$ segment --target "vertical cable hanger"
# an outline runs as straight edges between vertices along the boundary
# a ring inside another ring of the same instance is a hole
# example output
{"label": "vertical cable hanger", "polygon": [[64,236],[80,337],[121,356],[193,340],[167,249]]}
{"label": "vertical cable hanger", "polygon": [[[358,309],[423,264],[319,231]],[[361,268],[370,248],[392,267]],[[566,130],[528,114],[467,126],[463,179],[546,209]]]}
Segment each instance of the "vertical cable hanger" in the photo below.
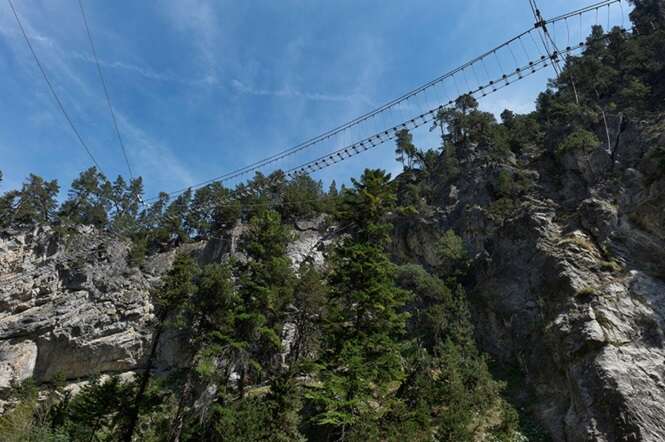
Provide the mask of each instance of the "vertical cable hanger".
{"label": "vertical cable hanger", "polygon": [[[547,24],[542,15],[536,3],[536,0],[529,0],[532,11],[536,20],[535,27],[541,29],[541,33],[539,33],[545,49],[552,63],[552,65],[558,77],[562,74],[563,70],[561,69],[559,56],[560,52],[548,29]],[[574,79],[569,71],[568,73],[575,98],[576,103],[579,105],[579,97]]]}
{"label": "vertical cable hanger", "polygon": [[546,22],[543,17],[535,1],[536,0],[529,0],[533,15],[536,21],[534,25],[536,29],[540,29],[542,31],[537,35],[539,35],[545,51],[552,62],[552,65],[558,77],[561,73],[558,57],[558,51],[554,42],[549,33]]}

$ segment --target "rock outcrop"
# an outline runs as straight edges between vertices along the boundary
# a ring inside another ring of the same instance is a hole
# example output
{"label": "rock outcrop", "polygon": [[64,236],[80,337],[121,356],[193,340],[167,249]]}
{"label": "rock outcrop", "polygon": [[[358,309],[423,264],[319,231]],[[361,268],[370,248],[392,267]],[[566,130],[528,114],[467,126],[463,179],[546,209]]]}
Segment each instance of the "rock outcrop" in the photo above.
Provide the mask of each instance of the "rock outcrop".
{"label": "rock outcrop", "polygon": [[[463,237],[474,261],[467,286],[480,345],[510,377],[520,379],[511,390],[516,398],[557,441],[662,441],[665,434],[665,177],[654,179],[648,153],[663,141],[637,128],[627,128],[616,151],[616,164],[603,146],[592,152],[570,152],[560,158],[535,146],[517,158],[510,155],[492,162],[491,146],[472,146],[460,160],[460,178],[440,185],[437,217],[397,230],[401,253],[434,267],[433,230],[453,229]],[[497,190],[499,175],[509,176],[517,189],[508,199]]]}
{"label": "rock outcrop", "polygon": [[[472,260],[470,276],[465,280],[481,348],[490,354],[501,372],[519,380],[510,390],[516,401],[558,441],[665,441],[665,180],[649,159],[651,150],[665,142],[663,134],[628,127],[612,153],[605,145],[592,152],[568,152],[559,157],[535,145],[515,156],[507,153],[498,159],[489,146],[472,146],[460,154],[458,179],[438,183],[437,203],[423,214],[396,226],[393,254],[397,260],[417,261],[431,268],[440,264],[434,246],[440,233],[452,228],[463,237]],[[95,374],[127,373],[141,369],[151,341],[154,316],[151,293],[171,263],[176,251],[154,255],[139,269],[127,266],[128,243],[88,227],[64,236],[48,227],[0,232],[0,395],[14,382],[31,377],[42,383],[61,375],[72,383]],[[322,265],[325,245],[341,233],[320,220],[295,222],[289,254],[295,266],[307,258]],[[185,245],[178,252],[194,254],[201,262],[219,262],[231,256],[242,260],[237,247],[245,227],[237,225],[225,238]],[[165,331],[158,346],[156,370],[167,370],[179,364],[178,335]]]}
{"label": "rock outcrop", "polygon": [[[142,369],[152,338],[154,314],[151,292],[159,283],[161,275],[169,268],[176,253],[190,253],[203,262],[219,262],[234,254],[238,259],[238,241],[245,227],[239,225],[224,238],[181,246],[178,250],[151,256],[140,269],[127,265],[128,242],[85,226],[64,236],[48,227],[0,232],[0,400],[14,381],[21,381],[31,377],[38,383],[50,381],[58,377],[74,384],[93,375],[120,374]],[[294,229],[294,239],[288,251],[295,266],[310,256],[316,263],[323,260],[319,244],[324,237],[323,220],[316,220]],[[156,370],[167,370],[181,363],[177,334],[166,331],[160,339],[155,365]]]}

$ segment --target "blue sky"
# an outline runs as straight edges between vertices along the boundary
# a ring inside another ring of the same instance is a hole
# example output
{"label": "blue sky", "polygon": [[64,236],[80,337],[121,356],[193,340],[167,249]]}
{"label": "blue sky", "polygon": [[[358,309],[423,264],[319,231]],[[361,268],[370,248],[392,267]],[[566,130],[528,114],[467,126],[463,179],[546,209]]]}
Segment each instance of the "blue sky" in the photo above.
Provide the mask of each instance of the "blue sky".
{"label": "blue sky", "polygon": [[[533,22],[527,0],[330,0],[167,0],[155,2],[84,0],[89,23],[134,173],[143,176],[147,196],[197,183],[289,147],[389,100],[437,76],[528,28]],[[5,0],[0,3],[0,168],[5,176],[0,192],[19,185],[30,172],[56,179],[65,187],[92,162],[77,141],[49,93]],[[72,118],[107,176],[127,175],[76,0],[13,0],[34,47]],[[547,70],[485,99],[481,107],[496,113],[507,107],[520,112],[532,110],[534,98],[552,72]],[[334,178],[342,182],[369,166],[397,170],[392,147],[387,145],[315,175],[325,181]],[[540,1],[546,16],[552,16],[590,3],[577,0]],[[422,148],[437,141],[426,130],[415,135]],[[309,158],[305,155],[278,165],[286,168]]]}

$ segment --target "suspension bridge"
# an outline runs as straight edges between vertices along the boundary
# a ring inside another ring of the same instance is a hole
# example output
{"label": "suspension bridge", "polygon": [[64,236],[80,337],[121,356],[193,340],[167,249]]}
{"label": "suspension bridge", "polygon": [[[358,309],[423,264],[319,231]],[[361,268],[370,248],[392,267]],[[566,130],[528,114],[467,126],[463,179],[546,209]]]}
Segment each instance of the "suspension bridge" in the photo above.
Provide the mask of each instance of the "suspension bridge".
{"label": "suspension bridge", "polygon": [[[468,94],[479,101],[551,66],[558,76],[561,71],[560,63],[581,52],[587,47],[589,34],[593,26],[601,26],[607,31],[619,26],[625,33],[625,25],[628,21],[626,0],[603,0],[552,18],[544,18],[534,0],[529,0],[535,22],[527,30],[448,72],[368,112],[303,142],[235,170],[196,184],[169,192],[168,197],[175,197],[190,189],[196,189],[216,182],[232,188],[256,172],[283,169],[288,179],[313,174],[395,140],[399,131],[406,129],[412,131],[432,124],[440,111],[453,107],[457,98]],[[271,185],[267,182],[261,186],[238,187],[231,198],[237,199],[261,192]],[[280,169],[279,164],[288,159],[311,156],[295,166]],[[156,195],[141,202],[146,209],[160,198]],[[129,231],[117,230],[109,233],[119,238]],[[115,129],[124,156],[124,146],[116,124]],[[208,209],[229,204],[228,200],[216,203]],[[42,71],[52,93],[57,97],[46,74]],[[82,251],[75,259],[98,251]],[[18,278],[14,276],[0,280],[8,283]],[[110,98],[106,92],[109,109],[113,112]],[[60,108],[70,122],[65,109]],[[15,14],[16,19],[20,27],[20,18]],[[163,214],[163,220],[168,222],[168,217]],[[95,50],[88,30],[91,46]],[[73,123],[71,128],[78,134]],[[104,82],[100,69],[100,79]],[[131,174],[131,166],[126,162]],[[24,33],[29,46],[28,36]],[[40,64],[34,52],[36,62]]]}
{"label": "suspension bridge", "polygon": [[[166,193],[171,197],[217,182],[231,188],[256,173],[277,169],[279,165],[292,157],[312,157],[295,166],[285,168],[286,177],[291,179],[304,174],[311,174],[334,165],[396,139],[397,133],[403,129],[414,130],[432,123],[439,111],[452,107],[459,96],[468,94],[479,100],[497,92],[550,66],[559,74],[560,70],[559,63],[585,49],[592,26],[601,26],[608,31],[614,27],[623,28],[626,21],[624,0],[606,0],[548,19],[544,19],[534,0],[529,0],[534,14],[534,23],[529,29],[448,72],[366,113],[303,142],[245,166],[196,184]],[[245,196],[247,191],[260,192],[262,188],[243,189],[237,196]],[[158,196],[146,199],[147,203],[156,201]]]}

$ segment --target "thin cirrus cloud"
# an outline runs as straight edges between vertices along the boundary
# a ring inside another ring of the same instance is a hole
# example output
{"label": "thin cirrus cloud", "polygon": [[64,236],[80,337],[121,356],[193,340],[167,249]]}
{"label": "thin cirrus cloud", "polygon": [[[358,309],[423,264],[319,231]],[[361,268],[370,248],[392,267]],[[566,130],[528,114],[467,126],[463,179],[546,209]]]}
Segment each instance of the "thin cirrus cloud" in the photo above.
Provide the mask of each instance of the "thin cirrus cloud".
{"label": "thin cirrus cloud", "polygon": [[273,90],[257,88],[246,84],[237,79],[232,79],[231,84],[235,91],[244,94],[259,96],[267,96],[291,98],[302,98],[307,100],[320,101],[354,103],[359,101],[368,105],[373,105],[372,101],[367,97],[361,94],[341,95],[327,94],[312,92],[304,92],[295,90],[288,86]]}

